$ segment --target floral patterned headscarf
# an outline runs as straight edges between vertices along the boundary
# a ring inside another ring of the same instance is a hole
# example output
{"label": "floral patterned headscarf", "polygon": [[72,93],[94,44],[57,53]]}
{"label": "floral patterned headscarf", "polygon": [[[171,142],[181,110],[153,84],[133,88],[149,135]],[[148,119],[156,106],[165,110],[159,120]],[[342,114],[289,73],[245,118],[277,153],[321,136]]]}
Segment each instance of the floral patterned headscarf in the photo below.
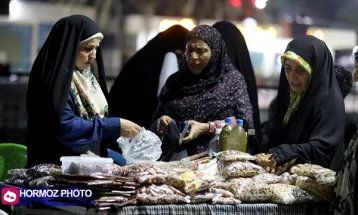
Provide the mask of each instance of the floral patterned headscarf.
{"label": "floral patterned headscarf", "polygon": [[[290,92],[290,99],[288,109],[283,119],[283,125],[287,125],[288,122],[292,115],[294,114],[298,107],[301,99],[306,91],[299,93],[298,93],[291,91]],[[294,61],[304,68],[304,69],[310,76],[310,78],[312,74],[312,70],[310,65],[301,57],[295,53],[291,51],[287,51],[286,53],[281,56],[281,60],[282,64],[284,63],[285,59],[289,59]],[[306,90],[309,84],[308,84],[305,90]]]}

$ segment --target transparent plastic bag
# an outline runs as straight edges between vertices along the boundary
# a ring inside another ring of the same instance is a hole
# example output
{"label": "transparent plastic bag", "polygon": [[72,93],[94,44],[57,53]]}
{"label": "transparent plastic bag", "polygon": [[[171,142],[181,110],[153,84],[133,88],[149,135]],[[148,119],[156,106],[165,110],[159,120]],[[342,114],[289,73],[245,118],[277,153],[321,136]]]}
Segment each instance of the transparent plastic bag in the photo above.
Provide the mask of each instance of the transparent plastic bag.
{"label": "transparent plastic bag", "polygon": [[33,180],[29,182],[29,186],[32,187],[47,187],[51,186],[51,180],[54,180],[54,177],[52,176],[43,176],[45,177],[38,178]]}
{"label": "transparent plastic bag", "polygon": [[300,188],[293,185],[285,184],[272,184],[268,186],[272,189],[272,202],[278,204],[295,204],[304,203],[312,201],[314,197],[306,191]]}
{"label": "transparent plastic bag", "polygon": [[18,169],[12,169],[8,170],[8,172],[7,173],[12,176],[19,179],[27,179],[29,177],[26,173],[27,169],[23,169],[22,168]]}
{"label": "transparent plastic bag", "polygon": [[256,161],[256,157],[251,155],[250,154],[239,151],[233,150],[227,150],[215,154],[215,155],[219,160],[224,161]]}
{"label": "transparent plastic bag", "polygon": [[227,205],[236,204],[240,204],[241,202],[241,201],[232,197],[224,197],[220,194],[214,193],[207,193],[203,194],[192,196],[191,201],[191,203],[196,204],[206,203],[211,204],[223,204]]}
{"label": "transparent plastic bag", "polygon": [[116,175],[124,177],[144,176],[163,175],[168,175],[169,173],[170,172],[166,170],[155,165],[155,163],[139,163],[137,164],[131,164],[124,166],[120,168],[116,171]]}
{"label": "transparent plastic bag", "polygon": [[254,183],[254,179],[252,178],[244,178],[238,177],[240,178],[230,178],[229,181],[231,184],[241,184]]}
{"label": "transparent plastic bag", "polygon": [[215,196],[212,200],[212,204],[219,204],[230,205],[241,204],[241,201],[237,199],[231,197],[227,197]]}
{"label": "transparent plastic bag", "polygon": [[161,185],[159,186],[155,185],[151,185],[146,187],[141,187],[137,192],[137,198],[140,203],[145,204],[167,204],[186,203],[190,203],[190,199],[189,198],[185,196],[185,194],[178,190],[168,185]]}
{"label": "transparent plastic bag", "polygon": [[218,188],[217,188],[212,187],[208,190],[212,193],[221,195],[223,197],[234,198],[234,194],[231,192],[227,190]]}
{"label": "transparent plastic bag", "polygon": [[128,138],[122,137],[118,138],[117,142],[119,146],[122,150],[123,157],[126,159],[127,163],[139,163],[149,161],[155,161],[159,159],[162,153],[161,146],[162,142],[158,136],[152,132],[143,128],[137,136],[133,138]]}
{"label": "transparent plastic bag", "polygon": [[38,178],[46,176],[57,176],[62,174],[62,170],[61,167],[54,164],[39,164],[37,165],[32,167],[26,171],[26,175],[33,177]]}
{"label": "transparent plastic bag", "polygon": [[242,162],[238,161],[232,162],[219,161],[218,168],[220,175],[226,178],[237,177],[252,177],[264,172],[263,168],[262,167],[249,162]]}
{"label": "transparent plastic bag", "polygon": [[231,188],[236,198],[243,202],[252,203],[265,203],[269,202],[272,198],[273,194],[272,189],[270,189],[269,185],[265,184],[251,183],[243,183],[241,184],[233,184]]}
{"label": "transparent plastic bag", "polygon": [[323,178],[331,177],[335,177],[336,173],[335,171],[325,168],[322,167],[318,165],[312,164],[299,164],[295,166],[293,166],[290,170],[290,172],[299,176],[306,176],[314,179],[321,180],[326,180]]}
{"label": "transparent plastic bag", "polygon": [[192,171],[181,174],[179,177],[181,181],[185,184],[184,189],[187,194],[194,194],[200,192],[207,191],[209,188],[211,183],[212,183],[218,179],[218,178],[210,174],[205,173],[197,171],[195,172]]}
{"label": "transparent plastic bag", "polygon": [[206,203],[210,204],[212,203],[212,199],[220,194],[208,193],[204,193],[206,194],[201,194],[192,196],[191,199],[191,203],[194,204],[199,204]]}
{"label": "transparent plastic bag", "polygon": [[327,176],[326,181],[318,181],[313,179],[306,176],[298,176],[296,180],[296,186],[306,190],[310,192],[316,196],[319,200],[326,201],[331,201],[333,197],[334,193],[335,179],[334,177],[328,177]]}
{"label": "transparent plastic bag", "polygon": [[297,175],[293,174],[292,176],[290,173],[286,172],[284,173],[279,176],[280,178],[278,182],[278,183],[283,184],[295,185],[296,181]]}
{"label": "transparent plastic bag", "polygon": [[255,182],[253,183],[257,183],[272,184],[278,183],[281,178],[281,177],[274,174],[268,173],[264,173],[257,175],[252,178],[252,180]]}
{"label": "transparent plastic bag", "polygon": [[176,175],[171,175],[173,174],[169,175],[153,175],[137,176],[135,177],[135,181],[140,184],[143,185],[153,185],[151,184],[159,185],[166,184],[171,186],[175,188],[180,190],[184,190],[185,185],[184,181],[180,180],[178,176]]}

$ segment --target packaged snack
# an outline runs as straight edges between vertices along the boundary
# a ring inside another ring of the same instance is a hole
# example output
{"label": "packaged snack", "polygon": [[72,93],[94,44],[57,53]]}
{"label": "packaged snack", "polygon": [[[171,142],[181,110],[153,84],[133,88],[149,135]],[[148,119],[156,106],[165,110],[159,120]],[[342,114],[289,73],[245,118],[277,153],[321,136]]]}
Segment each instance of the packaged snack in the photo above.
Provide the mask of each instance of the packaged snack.
{"label": "packaged snack", "polygon": [[238,177],[252,177],[264,172],[263,168],[259,166],[249,162],[242,162],[238,161],[232,162],[228,162],[220,161],[218,165],[218,169],[220,174],[221,175],[225,178]]}
{"label": "packaged snack", "polygon": [[225,161],[256,161],[256,157],[251,155],[250,154],[239,151],[233,150],[228,150],[220,152],[219,152],[214,155],[220,160]]}
{"label": "packaged snack", "polygon": [[293,185],[285,184],[272,184],[268,186],[272,189],[272,193],[273,192],[271,201],[274,203],[279,204],[293,204],[304,203],[309,202],[313,200],[313,196],[306,191],[300,188]]}

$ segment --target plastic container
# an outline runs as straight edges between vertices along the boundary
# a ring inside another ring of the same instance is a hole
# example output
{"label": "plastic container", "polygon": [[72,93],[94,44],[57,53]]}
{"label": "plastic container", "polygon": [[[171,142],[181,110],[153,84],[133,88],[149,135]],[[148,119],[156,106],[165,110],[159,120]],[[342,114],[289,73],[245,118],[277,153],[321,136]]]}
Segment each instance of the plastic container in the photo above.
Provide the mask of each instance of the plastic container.
{"label": "plastic container", "polygon": [[243,120],[238,119],[236,123],[238,125],[234,127],[230,133],[227,139],[226,148],[226,150],[235,150],[243,152],[246,152],[247,140],[246,134],[244,129],[243,126]]}
{"label": "plastic container", "polygon": [[65,156],[60,158],[60,160],[62,163],[62,174],[68,175],[73,174],[81,175],[100,174],[109,175],[113,172],[111,172],[111,167],[113,163],[113,159],[111,158],[91,157],[69,156]]}
{"label": "plastic container", "polygon": [[231,127],[232,122],[232,118],[230,117],[226,117],[224,121],[225,124],[223,124],[228,126],[230,131],[232,130],[232,125]]}
{"label": "plastic container", "polygon": [[222,130],[217,128],[215,131],[215,135],[213,139],[209,142],[209,155],[213,155],[211,154],[216,153],[220,151],[220,134]]}

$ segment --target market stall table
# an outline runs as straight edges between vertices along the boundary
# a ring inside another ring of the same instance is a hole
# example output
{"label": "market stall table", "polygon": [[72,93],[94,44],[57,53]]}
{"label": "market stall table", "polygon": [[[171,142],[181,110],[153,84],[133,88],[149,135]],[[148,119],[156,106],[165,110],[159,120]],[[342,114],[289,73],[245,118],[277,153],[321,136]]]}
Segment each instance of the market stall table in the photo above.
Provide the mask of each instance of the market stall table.
{"label": "market stall table", "polygon": [[[228,205],[210,205],[206,204],[192,205],[188,204],[186,205],[149,205],[127,206],[113,210],[109,210],[99,211],[93,208],[87,208],[79,206],[59,207],[53,207],[53,210],[49,209],[40,209],[28,208],[28,214],[34,214],[33,212],[44,214],[63,214],[66,212],[65,214],[94,215],[104,215],[108,214],[125,215],[179,215],[183,214],[188,215],[198,215],[202,214],[219,215],[243,214],[248,215],[309,215],[323,215],[328,214],[329,206],[328,204],[310,204],[288,205],[266,204],[250,204]],[[58,209],[57,213],[56,213],[56,209]]]}

